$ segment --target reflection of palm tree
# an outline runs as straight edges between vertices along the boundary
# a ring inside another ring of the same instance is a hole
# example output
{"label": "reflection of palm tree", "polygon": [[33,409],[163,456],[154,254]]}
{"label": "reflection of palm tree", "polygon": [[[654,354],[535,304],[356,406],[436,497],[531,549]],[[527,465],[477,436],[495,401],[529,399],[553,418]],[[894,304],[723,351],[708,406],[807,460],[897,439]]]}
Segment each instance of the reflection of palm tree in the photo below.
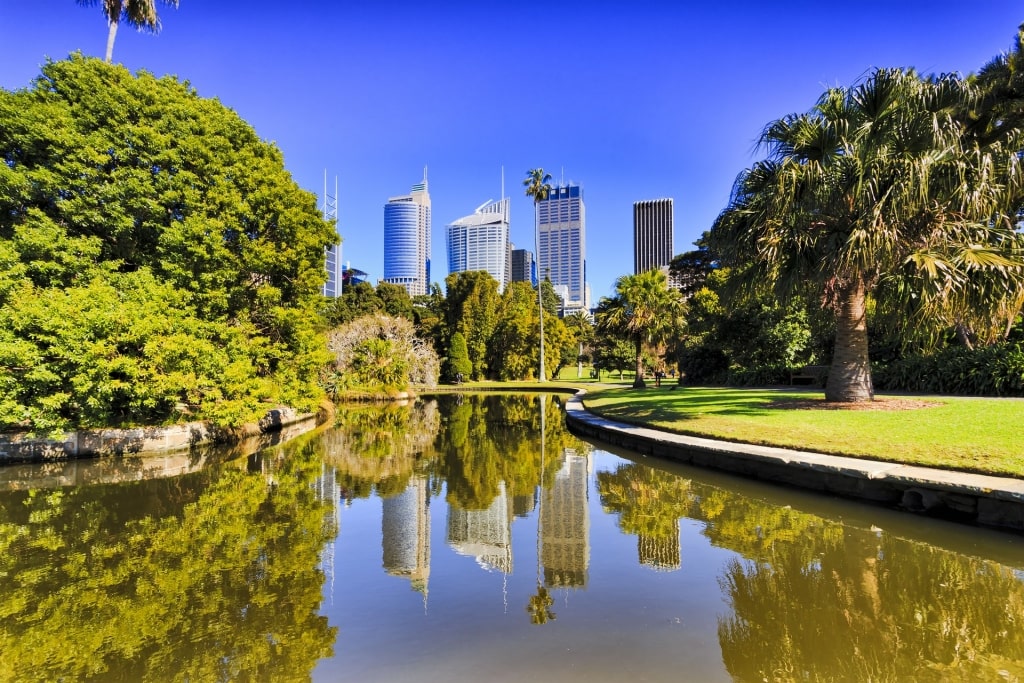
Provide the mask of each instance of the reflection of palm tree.
{"label": "reflection of palm tree", "polygon": [[553,602],[553,598],[549,593],[546,587],[538,581],[537,586],[537,593],[531,596],[527,607],[527,611],[530,615],[531,623],[537,625],[542,625],[548,622],[556,620],[556,615],[551,609]]}
{"label": "reflection of palm tree", "polygon": [[546,396],[542,393],[538,398],[540,410],[541,460],[537,516],[538,522],[537,528],[536,555],[537,577],[537,594],[530,598],[527,609],[531,616],[531,623],[540,625],[545,623],[549,620],[554,620],[555,616],[550,607],[553,601],[548,592],[541,582],[541,554],[542,532],[541,525],[543,505],[544,488],[543,484],[545,461],[545,444],[546,423],[545,419],[546,405]]}

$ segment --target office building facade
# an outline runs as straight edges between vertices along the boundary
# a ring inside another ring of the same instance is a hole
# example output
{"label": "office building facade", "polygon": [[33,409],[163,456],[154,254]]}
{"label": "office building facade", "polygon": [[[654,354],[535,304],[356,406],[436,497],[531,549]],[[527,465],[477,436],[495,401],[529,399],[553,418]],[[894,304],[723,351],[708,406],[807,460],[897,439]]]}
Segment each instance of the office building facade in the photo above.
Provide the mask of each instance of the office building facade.
{"label": "office building facade", "polygon": [[590,307],[589,287],[586,282],[586,267],[585,208],[582,187],[570,184],[552,188],[547,199],[537,203],[538,221],[537,275],[539,279],[548,278],[563,298],[563,314],[580,310],[588,311]]}
{"label": "office building facade", "polygon": [[662,199],[638,201],[633,204],[634,273],[639,274],[652,269],[667,269],[673,256],[673,201],[670,197]]}
{"label": "office building facade", "polygon": [[511,248],[511,282],[530,282],[532,286],[536,286],[536,271],[533,251]]}
{"label": "office building facade", "polygon": [[384,276],[381,281],[405,287],[411,296],[427,294],[430,287],[431,204],[425,170],[423,182],[413,185],[409,194],[390,198],[384,208]]}
{"label": "office building facade", "polygon": [[487,271],[499,284],[499,291],[503,291],[510,279],[511,262],[511,245],[509,239],[510,215],[510,200],[506,198],[496,202],[489,201],[475,210],[473,214],[456,220],[447,226],[446,240],[450,273],[469,271]]}

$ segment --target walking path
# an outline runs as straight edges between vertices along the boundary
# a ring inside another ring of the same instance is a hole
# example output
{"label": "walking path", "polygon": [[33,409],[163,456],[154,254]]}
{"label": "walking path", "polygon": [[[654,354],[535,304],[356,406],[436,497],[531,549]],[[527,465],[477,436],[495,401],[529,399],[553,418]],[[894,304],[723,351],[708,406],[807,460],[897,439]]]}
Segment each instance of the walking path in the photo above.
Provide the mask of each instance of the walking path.
{"label": "walking path", "polygon": [[586,391],[580,391],[566,402],[566,420],[573,431],[647,455],[671,459],[698,466],[722,470],[753,478],[896,507],[910,511],[972,523],[1024,532],[1024,480],[845,457],[773,447],[729,442],[671,433],[660,430],[612,421],[587,411],[581,400]]}

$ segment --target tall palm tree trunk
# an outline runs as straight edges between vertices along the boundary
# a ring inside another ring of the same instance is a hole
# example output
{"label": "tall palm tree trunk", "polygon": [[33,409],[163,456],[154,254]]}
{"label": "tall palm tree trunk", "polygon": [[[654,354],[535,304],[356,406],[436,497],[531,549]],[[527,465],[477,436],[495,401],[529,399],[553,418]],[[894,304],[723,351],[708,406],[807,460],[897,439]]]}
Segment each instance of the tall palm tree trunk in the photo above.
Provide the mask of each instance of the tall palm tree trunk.
{"label": "tall palm tree trunk", "polygon": [[643,378],[642,347],[642,340],[639,334],[637,335],[634,341],[635,345],[635,379],[632,388],[647,388]]}
{"label": "tall palm tree trunk", "polygon": [[110,21],[109,25],[105,60],[108,64],[112,63],[112,57],[114,45],[119,23],[118,21]]}
{"label": "tall palm tree trunk", "polygon": [[840,293],[840,307],[836,322],[836,335],[832,365],[829,372],[825,393],[826,400],[842,402],[864,402],[873,400],[874,393],[869,360],[866,318],[866,289],[862,278],[858,275],[853,282],[843,288]]}

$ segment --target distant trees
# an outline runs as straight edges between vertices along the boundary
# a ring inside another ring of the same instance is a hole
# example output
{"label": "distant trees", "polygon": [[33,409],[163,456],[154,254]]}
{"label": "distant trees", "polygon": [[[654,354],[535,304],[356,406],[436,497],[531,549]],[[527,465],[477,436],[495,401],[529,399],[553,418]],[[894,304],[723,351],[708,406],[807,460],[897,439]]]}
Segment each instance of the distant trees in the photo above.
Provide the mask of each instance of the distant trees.
{"label": "distant trees", "polygon": [[[114,44],[118,27],[122,21],[139,30],[145,30],[155,33],[159,32],[161,25],[156,9],[155,0],[76,0],[80,5],[87,6],[101,5],[103,12],[108,24],[108,36],[105,57],[106,63],[111,63]],[[161,0],[164,4],[177,8],[180,0]]]}
{"label": "distant trees", "polygon": [[316,310],[324,277],[323,252],[337,237],[317,210],[316,197],[298,187],[284,167],[281,152],[219,101],[200,98],[187,84],[74,55],[65,61],[47,63],[31,89],[0,93],[0,353],[0,429],[48,430],[209,419],[228,426],[261,416],[269,401],[312,410],[322,396],[316,378],[328,357]]}
{"label": "distant trees", "polygon": [[360,282],[345,287],[340,297],[326,298],[321,302],[321,314],[328,327],[335,327],[365,316],[380,313],[395,317],[401,317],[411,320],[415,319],[413,302],[406,289],[398,285],[382,282],[375,288],[369,282]]}

